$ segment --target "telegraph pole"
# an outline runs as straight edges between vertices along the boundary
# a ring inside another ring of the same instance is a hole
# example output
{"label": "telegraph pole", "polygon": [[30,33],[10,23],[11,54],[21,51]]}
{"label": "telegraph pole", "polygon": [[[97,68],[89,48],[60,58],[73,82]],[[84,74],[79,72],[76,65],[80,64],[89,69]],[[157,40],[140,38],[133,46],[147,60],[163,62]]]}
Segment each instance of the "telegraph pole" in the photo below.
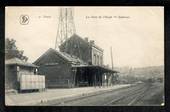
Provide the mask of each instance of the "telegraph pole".
{"label": "telegraph pole", "polygon": [[111,59],[112,69],[112,71],[114,67],[113,62],[113,56],[112,51],[112,47],[110,47],[111,55]]}
{"label": "telegraph pole", "polygon": [[[112,69],[112,71],[114,66],[113,65],[113,57],[112,50],[112,46],[110,47],[111,59]],[[111,74],[111,86],[113,84],[112,79],[114,74]]]}

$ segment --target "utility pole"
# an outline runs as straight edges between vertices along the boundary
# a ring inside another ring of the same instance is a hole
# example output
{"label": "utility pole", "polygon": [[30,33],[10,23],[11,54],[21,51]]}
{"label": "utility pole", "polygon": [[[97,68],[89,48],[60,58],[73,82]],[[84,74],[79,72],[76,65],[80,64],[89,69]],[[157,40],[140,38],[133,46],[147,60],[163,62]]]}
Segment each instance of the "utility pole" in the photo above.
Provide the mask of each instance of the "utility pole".
{"label": "utility pole", "polygon": [[112,71],[114,67],[113,64],[113,56],[112,51],[112,47],[110,48],[111,52],[111,59],[112,69]]}
{"label": "utility pole", "polygon": [[[110,47],[111,59],[112,69],[112,71],[114,66],[113,65],[113,57],[112,50],[112,46]],[[111,86],[113,84],[112,79],[114,74],[111,73]]]}

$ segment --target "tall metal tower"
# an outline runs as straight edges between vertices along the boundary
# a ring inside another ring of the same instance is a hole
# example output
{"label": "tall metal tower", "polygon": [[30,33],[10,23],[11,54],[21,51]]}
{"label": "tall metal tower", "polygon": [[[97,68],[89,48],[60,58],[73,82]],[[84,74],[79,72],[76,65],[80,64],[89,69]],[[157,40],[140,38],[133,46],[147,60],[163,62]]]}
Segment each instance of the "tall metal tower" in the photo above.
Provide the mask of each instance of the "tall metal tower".
{"label": "tall metal tower", "polygon": [[57,34],[55,45],[55,49],[59,49],[57,48],[66,40],[76,32],[74,21],[74,13],[73,8],[60,8],[59,11],[59,20]]}

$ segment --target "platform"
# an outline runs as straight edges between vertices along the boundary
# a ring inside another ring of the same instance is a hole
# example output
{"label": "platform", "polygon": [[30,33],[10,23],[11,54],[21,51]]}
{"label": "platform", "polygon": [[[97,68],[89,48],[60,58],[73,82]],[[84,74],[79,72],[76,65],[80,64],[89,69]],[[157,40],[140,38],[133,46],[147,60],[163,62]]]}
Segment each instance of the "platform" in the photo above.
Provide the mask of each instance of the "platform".
{"label": "platform", "polygon": [[54,89],[47,89],[46,91],[40,92],[25,93],[21,93],[7,94],[5,96],[5,104],[8,106],[23,106],[36,105],[37,103],[51,101],[49,100],[54,100],[64,98],[75,97],[77,96],[86,94],[86,95],[90,94],[94,93],[93,94],[105,91],[109,91],[114,90],[125,87],[132,86],[129,84],[124,84],[120,85],[116,85],[107,87],[88,87],[74,88],[70,88]]}

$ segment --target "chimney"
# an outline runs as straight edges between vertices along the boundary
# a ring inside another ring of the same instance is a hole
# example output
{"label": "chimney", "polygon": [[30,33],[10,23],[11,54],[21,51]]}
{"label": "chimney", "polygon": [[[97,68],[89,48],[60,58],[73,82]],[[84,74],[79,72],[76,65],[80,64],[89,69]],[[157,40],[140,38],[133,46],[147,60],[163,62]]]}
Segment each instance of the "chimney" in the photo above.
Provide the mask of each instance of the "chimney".
{"label": "chimney", "polygon": [[88,37],[85,37],[84,39],[87,43],[88,41]]}

